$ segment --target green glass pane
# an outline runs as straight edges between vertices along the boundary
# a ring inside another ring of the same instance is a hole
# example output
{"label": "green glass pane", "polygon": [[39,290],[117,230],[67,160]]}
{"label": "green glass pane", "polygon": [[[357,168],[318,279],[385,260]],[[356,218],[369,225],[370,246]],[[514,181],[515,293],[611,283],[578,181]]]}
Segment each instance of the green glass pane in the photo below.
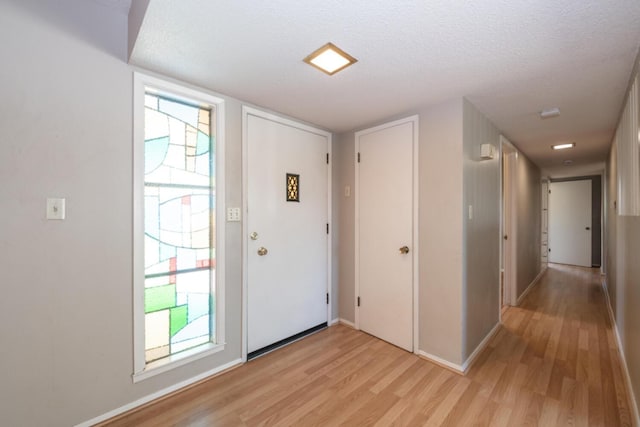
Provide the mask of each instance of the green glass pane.
{"label": "green glass pane", "polygon": [[148,313],[173,307],[176,305],[176,285],[167,285],[165,286],[158,286],[145,289],[145,313]]}
{"label": "green glass pane", "polygon": [[170,323],[170,336],[173,336],[184,327],[188,324],[188,314],[187,305],[171,308]]}

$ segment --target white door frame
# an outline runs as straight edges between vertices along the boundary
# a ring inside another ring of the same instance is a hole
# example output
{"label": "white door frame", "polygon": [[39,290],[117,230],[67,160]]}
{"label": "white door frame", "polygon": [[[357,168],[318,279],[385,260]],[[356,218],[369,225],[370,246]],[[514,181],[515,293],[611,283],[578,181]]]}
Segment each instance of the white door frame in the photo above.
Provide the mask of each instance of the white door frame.
{"label": "white door frame", "polygon": [[419,225],[418,192],[419,186],[418,165],[419,143],[418,145],[419,127],[419,115],[414,115],[409,117],[397,120],[357,132],[355,134],[355,156],[354,160],[355,166],[355,183],[354,187],[355,203],[355,231],[354,235],[355,241],[355,270],[354,274],[355,288],[354,310],[355,312],[355,329],[360,330],[359,308],[357,303],[357,299],[360,292],[359,263],[359,227],[360,223],[359,188],[359,164],[357,159],[359,150],[359,137],[371,133],[407,123],[413,123],[413,139],[412,143],[413,149],[413,214],[412,218],[413,224],[413,246],[412,250],[413,256],[412,260],[413,266],[412,282],[413,296],[413,353],[417,353],[419,349],[419,315],[418,310],[419,304],[419,291],[418,287],[419,279]]}
{"label": "white door frame", "polygon": [[[517,305],[517,224],[517,196],[514,191],[516,187],[517,180],[516,179],[518,151],[502,134],[500,137],[500,192],[500,228],[499,237],[500,258],[499,275],[504,282],[499,291],[499,306],[500,320],[502,317],[502,308],[505,303],[512,306]],[[504,170],[504,155],[513,155],[513,160],[510,164],[509,177],[509,185],[511,198],[510,209],[511,218],[509,230],[505,230],[504,217],[504,208],[505,200],[503,188]],[[510,244],[511,252],[508,257],[504,252],[504,237],[506,231]],[[509,281],[507,278],[505,262],[509,262],[510,272]],[[502,276],[503,271],[506,273]]]}
{"label": "white door frame", "polygon": [[[243,363],[247,361],[248,347],[248,279],[247,275],[248,267],[248,241],[249,237],[248,222],[248,177],[249,173],[248,166],[248,116],[252,115],[298,129],[327,137],[327,152],[331,160],[332,144],[332,133],[302,123],[297,121],[251,107],[242,105],[242,208],[243,216],[241,220],[242,228],[242,334],[241,355]],[[327,292],[329,296],[329,302],[327,306],[327,325],[331,322],[333,299],[331,282],[332,278],[332,239],[333,227],[331,223],[332,201],[332,162],[330,161],[327,172],[327,220],[330,225],[330,232],[327,236]]]}

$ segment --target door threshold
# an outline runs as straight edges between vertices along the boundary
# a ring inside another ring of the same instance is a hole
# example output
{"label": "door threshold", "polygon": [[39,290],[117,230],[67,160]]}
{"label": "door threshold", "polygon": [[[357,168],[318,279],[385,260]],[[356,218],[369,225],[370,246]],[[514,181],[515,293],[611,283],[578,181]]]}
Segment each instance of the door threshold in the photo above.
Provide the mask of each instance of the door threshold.
{"label": "door threshold", "polygon": [[264,355],[308,336],[319,331],[327,328],[328,326],[327,322],[318,325],[284,339],[269,345],[257,350],[251,352],[247,354],[247,361],[251,360]]}

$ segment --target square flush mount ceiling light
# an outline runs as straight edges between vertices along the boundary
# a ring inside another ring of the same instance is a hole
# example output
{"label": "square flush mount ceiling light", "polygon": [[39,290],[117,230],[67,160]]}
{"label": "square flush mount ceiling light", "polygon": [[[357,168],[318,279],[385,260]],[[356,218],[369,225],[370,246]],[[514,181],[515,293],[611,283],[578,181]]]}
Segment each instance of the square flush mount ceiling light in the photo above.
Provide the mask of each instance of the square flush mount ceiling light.
{"label": "square flush mount ceiling light", "polygon": [[574,143],[566,143],[562,144],[559,144],[550,146],[555,150],[559,150],[571,148],[575,147],[576,144]]}
{"label": "square flush mount ceiling light", "polygon": [[327,44],[313,52],[304,59],[305,62],[326,73],[327,74],[332,75],[357,62],[357,60],[333,44],[328,42]]}

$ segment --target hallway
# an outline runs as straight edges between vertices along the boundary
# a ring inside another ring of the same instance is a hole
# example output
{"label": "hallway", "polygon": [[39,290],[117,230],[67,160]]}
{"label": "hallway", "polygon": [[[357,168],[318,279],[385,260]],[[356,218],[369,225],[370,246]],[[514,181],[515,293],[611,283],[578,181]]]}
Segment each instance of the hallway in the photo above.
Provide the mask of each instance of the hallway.
{"label": "hallway", "polygon": [[465,377],[458,375],[368,335],[344,326],[335,326],[244,365],[227,373],[203,382],[106,424],[112,426],[140,426],[347,425],[520,426],[632,426],[627,395],[598,270],[551,264],[538,284],[518,307],[508,309],[503,316],[503,325]]}

